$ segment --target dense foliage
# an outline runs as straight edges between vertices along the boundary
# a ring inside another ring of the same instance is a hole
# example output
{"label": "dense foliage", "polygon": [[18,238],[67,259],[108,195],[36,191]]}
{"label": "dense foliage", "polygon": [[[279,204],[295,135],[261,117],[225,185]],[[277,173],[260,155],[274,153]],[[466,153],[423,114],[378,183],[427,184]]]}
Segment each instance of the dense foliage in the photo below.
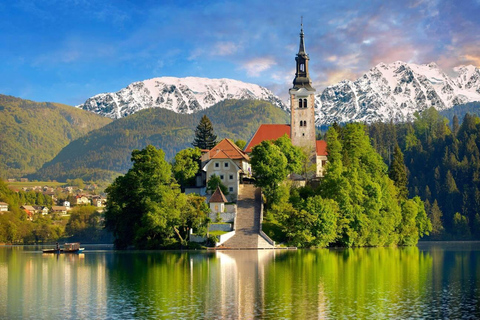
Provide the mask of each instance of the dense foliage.
{"label": "dense foliage", "polygon": [[194,185],[194,179],[196,175],[200,169],[200,165],[201,149],[197,148],[189,148],[179,151],[175,156],[172,168],[173,170],[174,176],[178,183],[183,187]]}
{"label": "dense foliage", "polygon": [[144,110],[124,118],[117,120],[106,126],[72,142],[66,147],[51,161],[43,166],[33,178],[46,180],[53,179],[64,181],[68,179],[81,178],[85,181],[92,180],[110,180],[122,173],[126,172],[131,166],[130,157],[131,150],[144,148],[150,144],[165,151],[166,159],[172,159],[178,151],[190,147],[194,137],[194,130],[199,121],[205,113],[211,121],[220,140],[225,137],[236,140],[240,139],[247,140],[251,137],[261,123],[288,123],[288,115],[282,110],[265,101],[241,100],[228,100],[217,104],[200,113],[192,114],[178,114],[169,110],[158,108]]}
{"label": "dense foliage", "polygon": [[148,144],[144,150],[133,150],[132,155],[133,167],[124,175],[118,177],[106,190],[108,194],[105,221],[106,228],[112,231],[115,238],[115,244],[117,248],[126,248],[133,245],[137,248],[152,248],[167,247],[177,243],[186,244],[189,228],[201,229],[206,224],[208,216],[208,206],[198,196],[182,194],[173,176],[171,166],[164,158],[164,152]]}
{"label": "dense foliage", "polygon": [[274,141],[263,141],[252,149],[251,158],[252,171],[256,186],[261,187],[266,199],[266,207],[269,208],[278,201],[280,183],[285,180],[288,175],[296,173],[301,173],[306,156],[300,148],[293,146],[290,139],[286,135]]}
{"label": "dense foliage", "polygon": [[[325,176],[316,190],[310,187],[280,186],[278,181],[271,202],[270,219],[276,222],[284,233],[287,243],[301,247],[334,245],[349,246],[380,246],[396,244],[403,245],[417,244],[418,238],[432,230],[421,198],[407,199],[398,194],[398,189],[388,175],[388,168],[371,145],[364,126],[359,124],[349,124],[342,128],[333,126],[327,131],[328,154],[328,163]],[[252,168],[255,156],[264,157],[261,153],[252,156]]]}
{"label": "dense foliage", "polygon": [[54,103],[40,103],[4,95],[0,95],[0,179],[19,178],[38,169],[46,162],[54,158],[62,148],[72,141],[111,122],[111,120],[86,111],[65,105]]}
{"label": "dense foliage", "polygon": [[416,115],[416,120],[411,123],[397,124],[376,123],[369,126],[369,130],[373,145],[382,156],[387,163],[392,163],[395,145],[398,143],[403,154],[408,176],[408,192],[410,196],[418,196],[425,201],[427,213],[433,224],[432,238],[454,239],[461,239],[480,238],[480,217],[478,209],[480,204],[480,118],[469,114],[465,115],[461,125],[457,115],[453,115],[451,126],[447,125],[449,121],[439,114],[435,109],[431,108]]}

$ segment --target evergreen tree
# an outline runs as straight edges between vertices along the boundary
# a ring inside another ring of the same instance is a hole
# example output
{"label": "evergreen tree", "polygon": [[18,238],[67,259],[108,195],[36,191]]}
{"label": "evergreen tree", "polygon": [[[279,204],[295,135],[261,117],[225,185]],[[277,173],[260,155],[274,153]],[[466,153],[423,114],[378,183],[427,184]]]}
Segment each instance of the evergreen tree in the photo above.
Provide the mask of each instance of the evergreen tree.
{"label": "evergreen tree", "polygon": [[201,149],[206,149],[211,150],[217,143],[216,141],[217,137],[214,133],[213,125],[208,117],[205,114],[201,119],[195,131],[195,137],[192,145]]}
{"label": "evergreen tree", "polygon": [[454,136],[456,136],[458,132],[459,128],[459,120],[456,114],[455,114],[452,121],[452,129]]}
{"label": "evergreen tree", "polygon": [[429,209],[429,211],[428,215],[432,225],[432,229],[431,234],[434,235],[440,235],[443,231],[444,229],[442,221],[442,217],[443,215],[438,205],[438,203],[436,199],[433,204]]}
{"label": "evergreen tree", "polygon": [[389,169],[389,176],[393,181],[398,190],[398,194],[399,198],[403,199],[407,199],[408,195],[407,182],[407,175],[406,168],[404,162],[404,157],[402,152],[398,144],[395,144],[394,151],[393,160]]}

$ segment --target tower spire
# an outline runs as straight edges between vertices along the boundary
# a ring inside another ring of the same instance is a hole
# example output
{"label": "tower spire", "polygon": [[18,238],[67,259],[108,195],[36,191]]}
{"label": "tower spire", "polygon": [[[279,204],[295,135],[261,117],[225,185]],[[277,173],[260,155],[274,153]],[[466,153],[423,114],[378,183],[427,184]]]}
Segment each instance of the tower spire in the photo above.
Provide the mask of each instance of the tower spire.
{"label": "tower spire", "polygon": [[299,51],[295,58],[296,62],[296,70],[295,77],[293,83],[294,87],[297,88],[303,87],[315,90],[311,86],[312,82],[309,76],[308,64],[309,58],[305,50],[305,46],[303,26],[303,15],[301,18],[301,25],[300,40]]}
{"label": "tower spire", "polygon": [[304,40],[303,23],[303,16],[301,16],[301,28],[300,39],[299,54],[301,53],[305,53],[305,45]]}

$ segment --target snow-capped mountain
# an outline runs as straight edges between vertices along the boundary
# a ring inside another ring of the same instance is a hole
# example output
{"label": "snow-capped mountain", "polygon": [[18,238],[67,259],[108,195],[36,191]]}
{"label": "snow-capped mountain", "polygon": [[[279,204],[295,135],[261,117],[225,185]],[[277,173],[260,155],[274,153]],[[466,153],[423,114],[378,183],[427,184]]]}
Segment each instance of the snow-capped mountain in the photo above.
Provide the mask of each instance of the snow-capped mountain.
{"label": "snow-capped mountain", "polygon": [[433,106],[438,110],[448,109],[456,105],[474,101],[480,101],[480,70],[472,66],[463,66],[453,69],[457,77],[449,77],[434,63],[419,65],[400,62],[396,62],[388,65],[382,63],[371,69],[356,81],[344,80],[335,85],[325,88],[322,93],[316,96],[316,125],[330,124],[334,122],[344,122],[359,121],[363,122],[384,121],[403,121],[412,120],[414,111],[421,111]]}
{"label": "snow-capped mountain", "polygon": [[161,77],[133,83],[116,93],[104,93],[93,96],[77,107],[86,110],[108,117],[116,119],[132,114],[143,109],[155,107],[169,109],[178,113],[191,113],[205,109],[225,99],[255,99],[268,101],[284,110],[288,109],[285,103],[267,89],[257,85],[229,79],[214,79],[191,77],[183,78]]}

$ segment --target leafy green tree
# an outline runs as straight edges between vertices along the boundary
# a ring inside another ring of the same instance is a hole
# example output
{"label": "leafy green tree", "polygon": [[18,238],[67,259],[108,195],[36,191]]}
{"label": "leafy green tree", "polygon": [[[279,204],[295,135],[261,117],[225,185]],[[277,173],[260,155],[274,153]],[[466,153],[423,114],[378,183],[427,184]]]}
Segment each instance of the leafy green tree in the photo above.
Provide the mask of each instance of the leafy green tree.
{"label": "leafy green tree", "polygon": [[222,182],[220,178],[220,177],[215,174],[212,174],[208,180],[207,185],[207,191],[212,192],[212,193],[219,187],[224,195],[228,195],[229,193],[227,188]]}
{"label": "leafy green tree", "polygon": [[201,155],[201,150],[198,148],[188,148],[183,150],[182,150],[176,154],[173,165],[173,171],[175,178],[179,184],[183,187],[185,187],[193,184],[195,176],[198,172],[200,168],[199,164]]}
{"label": "leafy green tree", "polygon": [[105,216],[105,225],[114,235],[116,248],[125,248],[133,244],[138,248],[153,248],[171,245],[176,242],[176,238],[179,234],[178,229],[181,213],[187,203],[186,195],[180,193],[178,186],[174,184],[170,164],[165,161],[163,152],[150,145],[142,150],[133,150],[132,155],[133,167],[123,176],[118,177],[106,190],[108,194]]}
{"label": "leafy green tree", "polygon": [[69,220],[66,225],[65,231],[68,236],[72,236],[78,239],[87,239],[90,241],[94,241],[99,238],[101,233],[103,229],[103,225],[101,221],[101,216],[96,207],[92,206],[77,206],[70,211],[70,215]]}
{"label": "leafy green tree", "polygon": [[302,149],[293,145],[290,138],[286,135],[285,135],[272,142],[282,151],[287,160],[287,170],[288,174],[292,173],[296,173],[300,174],[303,168],[303,164],[306,160],[307,156],[302,150]]}
{"label": "leafy green tree", "polygon": [[192,145],[201,149],[212,149],[216,145],[216,141],[217,137],[214,133],[213,125],[208,117],[205,115],[201,118],[200,122],[196,128],[195,133],[195,137]]}
{"label": "leafy green tree", "polygon": [[261,141],[263,142],[256,146],[252,149],[251,158],[251,164],[256,187],[261,187],[266,199],[266,207],[270,208],[278,199],[277,191],[280,183],[286,179],[288,173],[287,164],[287,159],[279,147],[269,141]]}
{"label": "leafy green tree", "polygon": [[242,151],[244,149],[247,143],[245,140],[239,139],[240,140],[236,140],[235,143]]}
{"label": "leafy green tree", "polygon": [[407,199],[408,195],[407,183],[408,183],[406,168],[404,162],[404,157],[400,147],[396,143],[394,150],[393,160],[390,167],[389,172],[389,177],[393,180],[396,187],[398,191],[398,196],[402,199]]}

